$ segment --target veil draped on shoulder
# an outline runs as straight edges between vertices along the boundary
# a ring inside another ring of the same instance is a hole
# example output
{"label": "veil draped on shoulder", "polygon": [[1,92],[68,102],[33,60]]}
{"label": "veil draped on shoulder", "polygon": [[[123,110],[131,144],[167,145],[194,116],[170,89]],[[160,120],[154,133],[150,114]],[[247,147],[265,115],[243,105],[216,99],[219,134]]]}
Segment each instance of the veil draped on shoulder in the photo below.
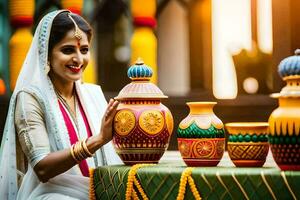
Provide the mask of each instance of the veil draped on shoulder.
{"label": "veil draped on shoulder", "polygon": [[[0,199],[16,199],[19,187],[18,186],[18,172],[17,165],[18,155],[16,155],[16,141],[17,141],[14,122],[14,117],[17,94],[21,91],[28,91],[36,98],[44,112],[46,127],[48,132],[50,147],[52,151],[55,151],[70,147],[70,143],[67,129],[64,123],[60,123],[64,120],[59,109],[57,98],[51,81],[48,76],[47,62],[48,52],[48,44],[50,32],[53,20],[60,12],[70,12],[66,10],[60,10],[58,11],[54,11],[43,17],[36,29],[33,40],[22,67],[13,93],[11,98],[0,149]],[[116,155],[110,142],[100,151],[100,154],[113,154],[113,156],[106,156],[106,162],[101,164],[111,164],[120,163],[120,159]],[[101,92],[100,97],[104,101],[98,110],[98,113],[91,118],[99,117],[94,127],[97,131],[100,126],[101,117],[106,107],[106,102],[99,86],[97,86]],[[33,189],[29,184],[28,186],[28,193]],[[95,110],[94,106],[93,108],[85,108],[88,110]],[[76,88],[80,93],[80,87]],[[83,95],[87,91],[82,91]],[[89,98],[85,100],[89,102]]]}

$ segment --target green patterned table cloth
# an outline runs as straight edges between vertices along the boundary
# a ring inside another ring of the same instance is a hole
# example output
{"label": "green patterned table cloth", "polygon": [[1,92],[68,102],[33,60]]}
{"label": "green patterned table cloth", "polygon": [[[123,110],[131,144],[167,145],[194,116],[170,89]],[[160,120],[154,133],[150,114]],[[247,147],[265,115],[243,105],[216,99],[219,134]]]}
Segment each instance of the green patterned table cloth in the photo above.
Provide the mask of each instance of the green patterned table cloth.
{"label": "green patterned table cloth", "polygon": [[[283,172],[275,167],[251,168],[221,167],[195,167],[192,172],[192,176],[202,199],[235,199],[239,200],[246,199],[300,199],[300,171],[287,171]],[[177,196],[181,174],[186,167],[182,163],[170,162],[146,167],[139,169],[136,176],[149,199],[154,200],[175,200]],[[108,199],[125,199],[126,186],[128,174],[130,166],[119,165],[121,166],[98,167],[94,171],[94,185],[96,198],[101,200]],[[187,184],[185,199],[194,199],[194,198]]]}

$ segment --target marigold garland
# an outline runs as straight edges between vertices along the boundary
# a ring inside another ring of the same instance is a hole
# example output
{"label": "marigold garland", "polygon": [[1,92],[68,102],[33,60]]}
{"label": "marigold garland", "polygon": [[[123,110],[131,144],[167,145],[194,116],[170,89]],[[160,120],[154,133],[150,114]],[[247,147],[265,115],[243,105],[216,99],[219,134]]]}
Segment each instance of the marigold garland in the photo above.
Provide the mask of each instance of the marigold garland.
{"label": "marigold garland", "polygon": [[142,167],[151,166],[156,165],[154,164],[137,164],[132,166],[128,174],[127,186],[126,190],[125,199],[127,200],[131,200],[131,198],[139,200],[137,199],[139,199],[137,194],[134,188],[135,185],[139,192],[142,197],[143,200],[149,200],[149,199],[144,191],[135,175],[137,174],[138,169]]}
{"label": "marigold garland", "polygon": [[[134,186],[136,187],[143,200],[149,200],[141,185],[136,177],[136,176],[138,169],[142,167],[151,166],[156,165],[154,164],[137,164],[132,166],[128,174],[127,187],[126,189],[125,200],[139,200],[138,194],[137,193],[134,188]],[[184,200],[184,198],[186,190],[186,184],[188,183],[192,192],[193,195],[196,200],[201,200],[201,197],[198,191],[194,181],[192,177],[192,173],[193,167],[187,167],[182,173],[180,180],[178,196],[177,194],[177,200]],[[89,199],[92,200],[96,200],[94,182],[94,169],[90,167],[89,172],[90,178],[90,182]]]}
{"label": "marigold garland", "polygon": [[6,88],[5,83],[3,79],[2,80],[0,76],[0,95],[4,95],[6,92]]}
{"label": "marigold garland", "polygon": [[94,181],[94,168],[90,168],[89,171],[89,176],[90,180],[89,181],[90,185],[89,189],[90,187],[89,194],[89,199],[92,200],[96,200],[95,192]]}
{"label": "marigold garland", "polygon": [[192,173],[192,167],[187,167],[182,173],[179,186],[179,190],[177,198],[177,200],[183,200],[185,195],[187,181],[189,183],[191,190],[195,199],[197,200],[201,200],[201,197],[197,189],[194,181],[191,175]]}
{"label": "marigold garland", "polygon": [[33,39],[30,26],[26,28],[18,28],[15,32],[10,39],[9,43],[10,57],[9,72],[10,70],[10,86],[12,91],[14,90],[18,76],[24,61],[26,57],[26,55]]}

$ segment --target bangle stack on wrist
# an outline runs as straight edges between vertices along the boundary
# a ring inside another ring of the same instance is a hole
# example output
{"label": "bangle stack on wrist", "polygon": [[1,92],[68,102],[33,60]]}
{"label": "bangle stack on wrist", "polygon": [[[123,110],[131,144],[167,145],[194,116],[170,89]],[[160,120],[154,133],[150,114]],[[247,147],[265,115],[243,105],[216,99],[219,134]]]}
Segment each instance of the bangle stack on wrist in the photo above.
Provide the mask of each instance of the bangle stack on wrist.
{"label": "bangle stack on wrist", "polygon": [[72,145],[70,151],[71,155],[76,162],[78,163],[83,160],[89,157],[92,157],[93,155],[89,150],[86,144],[87,139],[85,140],[76,142],[76,143]]}

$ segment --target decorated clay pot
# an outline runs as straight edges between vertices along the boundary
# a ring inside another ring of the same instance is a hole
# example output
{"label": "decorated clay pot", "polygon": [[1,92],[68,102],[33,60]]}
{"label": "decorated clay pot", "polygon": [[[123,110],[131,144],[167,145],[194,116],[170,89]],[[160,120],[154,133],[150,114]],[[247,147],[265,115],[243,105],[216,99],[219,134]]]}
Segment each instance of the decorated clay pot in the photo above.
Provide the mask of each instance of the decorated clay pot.
{"label": "decorated clay pot", "polygon": [[184,161],[188,166],[217,166],[222,157],[225,149],[224,127],[222,121],[214,114],[213,109],[214,105],[216,105],[216,102],[189,102],[186,104],[190,107],[190,112],[188,116],[180,122],[177,135],[178,145],[179,150]]}
{"label": "decorated clay pot", "polygon": [[230,158],[234,164],[238,167],[261,167],[265,163],[269,148],[268,137],[268,123],[260,122],[238,122],[236,123],[227,123],[225,126],[229,134],[227,146],[228,153]]}
{"label": "decorated clay pot", "polygon": [[128,69],[128,76],[132,81],[131,83],[125,86],[115,98],[120,102],[113,123],[113,141],[115,149],[117,153],[126,165],[131,165],[139,163],[157,163],[164,153],[168,146],[173,129],[173,118],[171,113],[168,108],[161,103],[161,99],[167,98],[157,86],[150,82],[152,74],[151,68],[144,64],[142,60],[138,60],[135,64]]}
{"label": "decorated clay pot", "polygon": [[270,131],[269,138],[269,142],[271,146],[271,150],[275,161],[282,170],[300,170],[300,101],[300,50],[296,50],[295,55],[287,58],[282,61],[279,65],[279,73],[283,80],[287,82],[286,86],[282,89],[280,93],[274,94],[272,96],[279,99],[279,107],[272,112],[269,119]]}
{"label": "decorated clay pot", "polygon": [[270,129],[269,142],[271,146],[271,150],[275,161],[279,167],[283,170],[300,170],[300,138],[299,134],[300,130],[300,98],[279,97],[279,107],[272,112],[269,119]]}

